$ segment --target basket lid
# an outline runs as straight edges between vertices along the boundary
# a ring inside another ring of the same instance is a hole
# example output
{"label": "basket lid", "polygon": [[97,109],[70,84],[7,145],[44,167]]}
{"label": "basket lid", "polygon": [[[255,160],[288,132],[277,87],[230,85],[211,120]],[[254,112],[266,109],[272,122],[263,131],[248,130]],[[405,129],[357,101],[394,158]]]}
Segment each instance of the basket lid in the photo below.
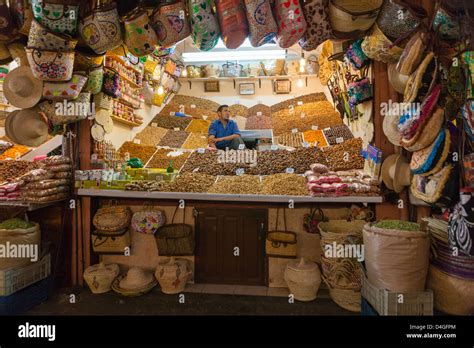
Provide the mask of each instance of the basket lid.
{"label": "basket lid", "polygon": [[300,260],[290,261],[287,266],[289,270],[296,271],[302,271],[306,272],[316,270],[318,267],[316,263],[309,261],[309,262],[304,260],[306,259],[302,258]]}
{"label": "basket lid", "polygon": [[93,265],[89,267],[84,271],[84,275],[103,276],[110,276],[108,275],[115,277],[119,274],[119,266],[116,264],[111,264],[105,265],[102,261],[101,263]]}

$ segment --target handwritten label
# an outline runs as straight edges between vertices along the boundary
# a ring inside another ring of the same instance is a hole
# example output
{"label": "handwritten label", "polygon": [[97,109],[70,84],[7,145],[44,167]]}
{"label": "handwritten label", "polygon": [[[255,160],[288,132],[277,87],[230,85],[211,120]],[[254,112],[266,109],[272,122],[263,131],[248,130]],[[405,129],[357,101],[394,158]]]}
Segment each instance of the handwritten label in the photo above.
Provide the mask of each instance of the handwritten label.
{"label": "handwritten label", "polygon": [[199,148],[198,147],[197,152],[201,154],[205,153],[205,149],[203,148]]}
{"label": "handwritten label", "polygon": [[193,109],[196,108],[196,105],[193,104],[192,103],[190,107]]}
{"label": "handwritten label", "polygon": [[311,128],[313,130],[318,130],[318,126],[313,125]]}
{"label": "handwritten label", "polygon": [[303,105],[303,101],[298,101],[297,104],[298,106],[302,106]]}
{"label": "handwritten label", "polygon": [[271,145],[271,150],[276,151],[274,150],[278,150],[278,145]]}
{"label": "handwritten label", "polygon": [[286,168],[285,172],[288,174],[293,174],[294,173],[294,169],[290,167],[288,168]]}
{"label": "handwritten label", "polygon": [[152,125],[151,123],[152,127],[158,127],[157,123],[152,123]]}
{"label": "handwritten label", "polygon": [[139,139],[135,139],[134,138],[133,143],[138,144],[142,143],[141,142],[141,140]]}
{"label": "handwritten label", "polygon": [[262,116],[262,111],[261,113],[260,111],[255,114],[258,116]]}
{"label": "handwritten label", "polygon": [[324,128],[323,131],[329,131],[330,129],[330,127],[326,127],[328,128]]}
{"label": "handwritten label", "polygon": [[174,130],[174,131],[178,131],[181,129],[179,127],[175,127]]}
{"label": "handwritten label", "polygon": [[241,150],[245,149],[245,145],[243,144],[239,144],[238,149]]}
{"label": "handwritten label", "polygon": [[310,146],[308,142],[303,142],[302,144],[304,148],[308,148]]}
{"label": "handwritten label", "polygon": [[208,118],[208,116],[207,115],[203,115],[202,118],[203,120],[207,120]]}
{"label": "handwritten label", "polygon": [[298,132],[298,130],[299,129],[295,128],[293,129],[292,130],[293,135],[294,134]]}
{"label": "handwritten label", "polygon": [[245,172],[244,168],[238,168],[236,171],[236,175],[243,175]]}
{"label": "handwritten label", "polygon": [[339,144],[345,141],[344,140],[342,137],[338,137],[337,139],[336,137],[336,143]]}

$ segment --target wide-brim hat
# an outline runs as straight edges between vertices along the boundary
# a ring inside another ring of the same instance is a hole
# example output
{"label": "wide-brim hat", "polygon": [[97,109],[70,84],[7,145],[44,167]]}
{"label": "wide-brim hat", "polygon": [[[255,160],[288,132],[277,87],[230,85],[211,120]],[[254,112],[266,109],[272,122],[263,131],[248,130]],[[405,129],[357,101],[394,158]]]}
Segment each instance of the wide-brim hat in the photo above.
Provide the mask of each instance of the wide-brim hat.
{"label": "wide-brim hat", "polygon": [[402,137],[400,145],[408,151],[412,152],[421,150],[427,147],[432,144],[438,135],[443,125],[444,121],[444,109],[437,107],[433,114],[426,123],[423,127],[419,127],[415,136],[417,141],[412,142],[411,139],[406,140]]}
{"label": "wide-brim hat", "polygon": [[417,198],[422,200],[426,203],[440,207],[445,207],[452,206],[459,197],[459,170],[456,165],[445,162],[443,168],[435,174],[429,176],[415,175],[413,178],[411,185],[411,193]]}
{"label": "wide-brim hat", "polygon": [[142,269],[138,267],[131,267],[127,273],[121,275],[115,279],[112,285],[112,289],[117,292],[125,296],[138,296],[150,291],[154,287],[158,284],[153,274]]}
{"label": "wide-brim hat", "polygon": [[5,125],[6,134],[11,140],[18,144],[25,145],[31,147],[36,147],[42,144],[47,140],[49,128],[46,116],[43,115],[41,111],[35,108],[28,108],[30,109],[17,110],[9,114],[6,120]]}
{"label": "wide-brim hat", "polygon": [[448,155],[450,146],[450,134],[448,130],[442,129],[438,136],[432,144],[426,148],[413,153],[410,164],[410,169],[415,174],[426,176],[437,173],[440,170]]}
{"label": "wide-brim hat", "polygon": [[400,154],[392,154],[386,158],[382,165],[381,171],[382,175],[382,179],[386,186],[397,193],[401,192],[405,187],[410,185],[412,176],[409,164],[405,157]]}
{"label": "wide-brim hat", "polygon": [[10,53],[6,45],[2,43],[0,43],[0,65],[6,65],[13,61],[13,58]]}
{"label": "wide-brim hat", "polygon": [[40,100],[43,93],[43,82],[35,77],[34,76],[30,67],[26,66],[21,66],[9,72],[4,81],[4,94],[9,103],[18,108],[26,109],[35,106]]}
{"label": "wide-brim hat", "polygon": [[409,75],[404,75],[399,72],[396,68],[396,64],[388,64],[388,78],[389,82],[393,89],[400,94],[404,94],[405,90],[407,84],[409,79]]}
{"label": "wide-brim hat", "polygon": [[26,53],[25,49],[26,45],[22,42],[20,41],[17,41],[7,44],[7,48],[13,60],[15,59],[19,59],[20,66],[29,66],[29,64]]}
{"label": "wide-brim hat", "polygon": [[418,98],[422,97],[429,93],[434,84],[436,80],[437,74],[437,59],[433,52],[429,52],[418,67],[410,76],[405,89],[404,94],[404,102],[409,103],[413,102]]}
{"label": "wide-brim hat", "polygon": [[386,115],[384,115],[383,124],[383,131],[389,142],[396,146],[400,146],[400,142],[402,137],[398,129],[398,126],[400,118],[400,113],[393,110],[389,109]]}

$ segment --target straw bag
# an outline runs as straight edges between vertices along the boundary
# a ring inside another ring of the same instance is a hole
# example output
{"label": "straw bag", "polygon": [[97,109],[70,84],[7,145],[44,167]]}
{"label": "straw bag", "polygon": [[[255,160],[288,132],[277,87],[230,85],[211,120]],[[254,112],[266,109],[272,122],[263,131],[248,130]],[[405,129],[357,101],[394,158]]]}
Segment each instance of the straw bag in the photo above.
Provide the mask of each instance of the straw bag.
{"label": "straw bag", "polygon": [[216,46],[220,37],[220,30],[217,15],[215,14],[211,0],[196,0],[194,1],[187,1],[189,17],[191,29],[191,35],[194,45],[199,49],[203,51],[208,51]]}
{"label": "straw bag", "polygon": [[294,0],[276,0],[274,4],[274,15],[278,26],[277,41],[281,48],[288,48],[297,43],[300,38],[302,38],[306,31],[307,25],[300,3]]}
{"label": "straw bag", "polygon": [[182,292],[185,288],[187,282],[193,274],[190,269],[188,260],[184,259],[176,259],[173,257],[168,260],[159,264],[155,272],[155,277],[158,281],[160,285],[162,292],[166,294],[176,294]]}
{"label": "straw bag", "polygon": [[121,231],[110,232],[106,231],[101,231],[97,230],[92,233],[92,238],[93,252],[101,254],[124,254],[125,250],[130,247],[131,243],[130,232],[127,228]]}
{"label": "straw bag", "polygon": [[329,17],[333,32],[336,37],[342,39],[353,39],[362,37],[367,30],[374,24],[384,0],[330,0],[329,5]]}
{"label": "straw bag", "polygon": [[103,92],[101,92],[94,96],[94,102],[97,108],[108,110],[110,110],[112,107],[112,100],[114,99]]}
{"label": "straw bag", "polygon": [[[92,114],[90,103],[90,93],[80,93],[77,99],[70,101],[67,108],[63,108],[62,114],[57,108],[57,102],[46,100],[38,104],[39,109],[44,113],[53,126],[73,123],[85,119]],[[72,105],[72,107],[75,112],[72,114],[68,114],[69,105]],[[60,105],[64,105],[62,102]]]}
{"label": "straw bag", "polygon": [[362,49],[366,56],[373,60],[380,61],[386,63],[396,63],[399,59],[403,51],[403,49],[397,46],[388,38],[384,34],[376,24],[375,24],[372,29],[371,33],[367,36],[366,36],[361,45]]}
{"label": "straw bag", "polygon": [[35,48],[27,48],[25,48],[29,64],[35,77],[44,81],[67,81],[71,79],[73,70],[75,53],[74,51],[61,51],[39,50]]}
{"label": "straw bag", "polygon": [[185,10],[185,4],[183,0],[176,2],[176,3],[160,7],[155,10],[152,16],[152,26],[157,35],[160,46],[166,48],[172,46],[188,37],[190,34],[190,29]]}
{"label": "straw bag", "polygon": [[77,28],[78,12],[79,8],[78,1],[72,0],[32,0],[33,12],[34,18],[40,23],[44,25],[53,31],[59,33],[74,35]]}
{"label": "straw bag", "polygon": [[29,33],[31,24],[34,17],[30,0],[9,0],[10,8],[13,17],[15,21],[20,33],[24,35],[28,35]]}
{"label": "straw bag", "polygon": [[72,78],[68,81],[64,82],[45,82],[43,86],[43,97],[48,100],[58,101],[61,100],[69,100],[76,99],[88,80],[87,76],[83,73],[74,73]]}
{"label": "straw bag", "polygon": [[111,285],[114,279],[118,276],[120,272],[118,264],[110,264],[106,265],[101,262],[101,263],[93,265],[87,268],[84,272],[83,277],[90,289],[92,293],[97,294],[105,293],[111,290]]}
{"label": "straw bag", "polygon": [[143,211],[134,213],[132,217],[131,224],[132,228],[137,232],[145,234],[155,234],[156,231],[165,224],[166,220],[165,216],[163,211],[159,210],[147,210]]}
{"label": "straw bag", "polygon": [[130,208],[123,206],[116,206],[111,206],[100,208],[98,210],[94,216],[93,223],[97,230],[102,232],[107,231],[109,232],[125,230],[130,224],[131,217],[131,213]]}
{"label": "straw bag", "polygon": [[151,25],[146,11],[141,9],[137,8],[126,17],[124,18],[125,34],[125,44],[130,52],[132,54],[138,57],[142,57],[151,54],[155,49],[158,44],[158,39],[156,34]]}
{"label": "straw bag", "polygon": [[249,24],[250,42],[253,47],[259,47],[271,41],[276,35],[278,29],[272,14],[271,6],[269,0],[244,0],[247,19]]}
{"label": "straw bag", "polygon": [[28,37],[28,47],[32,47],[40,49],[51,50],[55,51],[56,50],[70,51],[75,49],[77,42],[78,41],[67,35],[52,32],[51,30],[43,26],[34,19],[31,24],[31,28]]}
{"label": "straw bag", "polygon": [[14,39],[18,36],[18,30],[15,22],[11,14],[10,9],[8,5],[6,0],[0,0],[0,17],[1,21],[0,30],[0,42],[8,42]]}
{"label": "straw bag", "polygon": [[308,26],[304,36],[298,42],[302,49],[306,51],[311,51],[316,49],[322,42],[333,37],[332,29],[329,21],[328,8],[328,0],[312,0],[303,2],[303,12]]}
{"label": "straw bag", "polygon": [[227,49],[235,49],[241,46],[244,41],[247,37],[249,32],[248,24],[246,18],[246,12],[244,6],[243,0],[216,0],[216,9],[220,26],[222,39]]}
{"label": "straw bag", "polygon": [[87,83],[83,90],[85,92],[89,92],[93,95],[95,95],[101,92],[103,83],[103,78],[104,72],[102,67],[101,67],[94,69],[88,73],[88,78]]}
{"label": "straw bag", "polygon": [[279,209],[277,207],[276,221],[275,226],[276,230],[268,232],[266,240],[266,255],[269,256],[291,258],[295,258],[297,254],[297,238],[296,233],[287,231],[286,222],[286,209],[284,209],[284,215],[283,213],[284,223],[284,231],[278,230],[279,213]]}
{"label": "straw bag", "polygon": [[401,55],[397,65],[397,69],[401,74],[405,75],[409,75],[413,73],[418,67],[425,56],[428,47],[429,35],[426,31],[421,30],[411,37],[404,49]]}
{"label": "straw bag", "polygon": [[423,18],[427,17],[427,12],[422,7],[407,3],[405,0],[386,0],[384,3],[377,18],[376,22],[381,31],[391,40],[396,40],[402,38],[406,38],[409,34],[414,32],[420,25]]}
{"label": "straw bag", "polygon": [[83,71],[87,71],[98,68],[98,67],[102,67],[105,55],[103,54],[96,54],[89,49],[82,49],[76,51],[76,56],[74,66],[75,70]]}
{"label": "straw bag", "polygon": [[243,67],[241,64],[228,62],[222,65],[223,76],[226,77],[239,77],[241,74]]}
{"label": "straw bag", "polygon": [[185,208],[183,212],[183,223],[174,223],[174,219],[178,208],[176,206],[172,219],[171,224],[168,224],[161,227],[156,231],[155,237],[158,250],[160,256],[174,256],[193,255],[194,252],[195,242],[193,231],[193,226],[185,223]]}
{"label": "straw bag", "polygon": [[96,53],[101,54],[122,44],[122,34],[120,20],[115,3],[111,3],[104,6],[97,7],[80,21],[79,26],[79,32],[81,36],[85,41],[87,45],[93,49]]}

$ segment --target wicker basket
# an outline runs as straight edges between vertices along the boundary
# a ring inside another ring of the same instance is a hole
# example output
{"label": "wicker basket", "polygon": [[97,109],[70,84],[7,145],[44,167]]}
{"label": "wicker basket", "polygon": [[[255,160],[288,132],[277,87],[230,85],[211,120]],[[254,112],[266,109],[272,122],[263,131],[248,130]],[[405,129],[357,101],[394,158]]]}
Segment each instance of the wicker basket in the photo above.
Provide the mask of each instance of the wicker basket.
{"label": "wicker basket", "polygon": [[183,213],[183,223],[174,223],[173,224],[177,209],[173,212],[172,223],[162,226],[156,231],[155,238],[158,250],[160,256],[176,256],[193,255],[195,246],[195,240],[192,226],[184,223],[185,221],[185,209]]}
{"label": "wicker basket", "polygon": [[336,259],[332,258],[328,259],[322,256],[321,261],[322,270],[328,284],[331,288],[360,290],[361,286],[361,272],[358,263],[355,259],[339,258]]}
{"label": "wicker basket", "polygon": [[84,272],[83,276],[92,293],[97,294],[105,293],[111,290],[111,285],[114,280],[119,274],[119,266],[116,264],[112,264],[106,265],[101,262],[100,264],[93,265],[87,268]]}
{"label": "wicker basket", "polygon": [[286,211],[284,208],[284,230],[278,230],[279,210],[278,208],[277,210],[275,227],[277,231],[269,231],[267,235],[265,248],[267,257],[268,256],[290,258],[295,258],[297,254],[297,240],[296,233],[287,231],[286,222]]}
{"label": "wicker basket", "polygon": [[187,282],[192,274],[192,273],[189,269],[189,265],[187,260],[183,259],[176,259],[172,257],[165,262],[159,264],[155,272],[155,277],[158,281],[160,285],[162,292],[166,294],[176,294],[182,292],[185,288]]}
{"label": "wicker basket", "polygon": [[382,6],[384,0],[330,0],[329,5],[329,18],[335,37],[342,39],[353,39],[358,37],[362,37],[365,32],[373,25]]}
{"label": "wicker basket", "polygon": [[361,292],[356,290],[350,289],[338,289],[329,287],[329,293],[331,298],[336,304],[345,309],[349,311],[356,312],[361,312]]}
{"label": "wicker basket", "polygon": [[126,229],[130,224],[132,214],[128,207],[120,206],[111,206],[98,209],[93,219],[93,223],[97,230],[105,232],[107,231],[111,232],[116,231],[120,231]]}
{"label": "wicker basket", "polygon": [[304,257],[299,261],[290,261],[287,266],[284,274],[284,278],[291,292],[296,300],[303,301],[312,301],[316,299],[321,282],[321,276],[318,265],[313,262],[305,262]]}
{"label": "wicker basket", "polygon": [[96,231],[92,233],[92,237],[93,251],[99,254],[124,254],[125,250],[131,245],[130,233],[128,229],[118,232],[112,232]]}
{"label": "wicker basket", "polygon": [[321,245],[327,244],[331,244],[335,242],[339,244],[349,244],[352,242],[347,238],[350,236],[355,237],[355,242],[362,242],[362,234],[363,228],[366,223],[364,220],[355,220],[351,221],[341,220],[331,220],[326,222],[320,222],[318,225],[321,235]]}
{"label": "wicker basket", "polygon": [[450,275],[440,270],[432,264],[429,268],[429,273],[427,283],[427,288],[432,290],[434,294],[434,307],[438,310],[448,314],[457,315],[474,315],[474,281]]}

